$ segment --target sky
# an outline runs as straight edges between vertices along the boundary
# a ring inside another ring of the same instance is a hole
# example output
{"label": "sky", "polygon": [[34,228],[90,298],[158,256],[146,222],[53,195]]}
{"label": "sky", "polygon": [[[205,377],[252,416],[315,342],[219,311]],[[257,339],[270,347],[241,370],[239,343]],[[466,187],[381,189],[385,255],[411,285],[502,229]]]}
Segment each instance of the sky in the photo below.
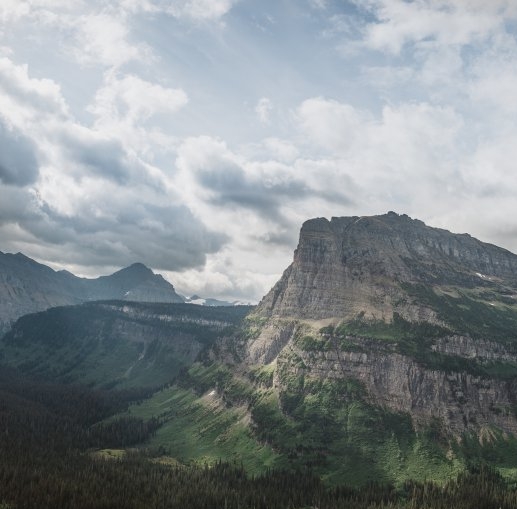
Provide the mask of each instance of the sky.
{"label": "sky", "polygon": [[466,232],[517,253],[517,0],[209,0],[0,0],[0,252],[20,252],[52,267],[89,277],[106,274],[138,261],[163,274],[182,293],[256,303],[269,290],[292,260],[302,222],[312,217],[379,215],[391,210],[458,233]]}

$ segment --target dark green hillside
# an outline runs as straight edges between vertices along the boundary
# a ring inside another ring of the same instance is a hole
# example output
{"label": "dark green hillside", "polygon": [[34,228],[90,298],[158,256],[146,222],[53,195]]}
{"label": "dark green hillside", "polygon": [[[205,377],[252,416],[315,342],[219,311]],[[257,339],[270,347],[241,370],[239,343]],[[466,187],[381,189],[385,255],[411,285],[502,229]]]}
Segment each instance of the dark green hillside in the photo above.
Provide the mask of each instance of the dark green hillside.
{"label": "dark green hillside", "polygon": [[112,301],[106,301],[52,309],[20,318],[0,342],[0,357],[3,362],[30,374],[41,376],[54,381],[83,383],[108,386],[139,386],[158,387],[174,378],[183,366],[189,366],[200,354],[222,338],[232,335],[250,308],[243,306],[223,308],[212,308],[183,304],[147,304]]}
{"label": "dark green hillside", "polygon": [[[513,509],[517,504],[517,491],[493,469],[478,466],[440,486],[429,482],[423,483],[408,481],[396,489],[391,485],[374,482],[359,489],[341,485],[331,489],[308,469],[294,471],[269,470],[261,475],[249,476],[238,463],[217,462],[212,466],[183,465],[149,450],[135,450],[125,453],[98,448],[124,446],[155,434],[155,422],[135,419],[116,419],[117,427],[95,422],[125,407],[131,400],[144,396],[140,391],[102,391],[30,380],[16,371],[0,365],[0,508],[5,509],[108,509],[207,509],[211,508],[300,509],[315,507],[322,509],[450,509]],[[142,435],[134,434],[138,428]]]}
{"label": "dark green hillside", "polygon": [[[274,364],[249,368],[210,360],[220,351],[241,352],[242,342],[254,336],[249,328],[256,322],[244,319],[250,309],[245,307],[211,308],[182,304],[142,304],[122,302],[101,302],[53,309],[21,318],[2,342],[3,359],[24,372],[61,383],[85,383],[102,387],[163,387],[153,394],[148,393],[128,410],[118,407],[97,416],[102,422],[102,435],[110,447],[127,447],[132,444],[163,452],[182,463],[213,464],[220,460],[237,461],[250,473],[261,474],[271,468],[310,470],[332,485],[344,482],[359,486],[371,481],[402,483],[410,479],[422,481],[429,478],[444,482],[477,461],[487,461],[506,475],[514,476],[515,463],[510,458],[517,453],[516,440],[490,432],[490,441],[481,448],[477,435],[466,435],[463,443],[448,435],[439,422],[432,422],[416,431],[410,415],[372,404],[364,384],[354,377],[324,379],[314,374],[311,367],[318,355],[349,352],[364,353],[371,347],[355,336],[367,336],[390,351],[414,355],[424,366],[457,372],[468,371],[485,376],[495,366],[430,352],[433,341],[450,332],[441,326],[411,323],[397,316],[391,324],[356,321],[306,334],[302,327],[295,335],[292,348],[284,350]],[[128,437],[113,441],[109,436],[118,436],[126,428]],[[507,412],[502,406],[493,411]],[[507,370],[505,379],[514,376]]]}

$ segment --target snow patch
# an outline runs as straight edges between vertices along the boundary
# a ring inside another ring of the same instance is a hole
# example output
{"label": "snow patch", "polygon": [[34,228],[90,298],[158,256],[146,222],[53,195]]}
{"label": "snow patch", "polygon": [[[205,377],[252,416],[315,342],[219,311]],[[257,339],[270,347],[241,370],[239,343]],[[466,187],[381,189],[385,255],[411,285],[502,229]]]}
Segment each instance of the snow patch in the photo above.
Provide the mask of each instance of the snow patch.
{"label": "snow patch", "polygon": [[206,303],[206,299],[203,299],[199,298],[201,299],[197,299],[191,300],[189,302],[190,304],[201,305],[205,305]]}

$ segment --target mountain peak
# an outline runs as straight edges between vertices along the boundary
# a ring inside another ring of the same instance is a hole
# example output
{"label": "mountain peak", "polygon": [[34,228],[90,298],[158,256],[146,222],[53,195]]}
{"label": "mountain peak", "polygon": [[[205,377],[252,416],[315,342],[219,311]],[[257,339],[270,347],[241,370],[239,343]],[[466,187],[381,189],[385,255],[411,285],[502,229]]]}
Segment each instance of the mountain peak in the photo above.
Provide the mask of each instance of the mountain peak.
{"label": "mountain peak", "polygon": [[80,278],[67,271],[56,271],[45,265],[41,264],[21,253],[0,253],[0,333],[12,322],[21,315],[44,310],[50,307],[75,304],[85,301],[123,299],[135,301],[179,303],[184,301],[175,291],[173,285],[142,263],[135,263],[110,275],[92,279]]}
{"label": "mountain peak", "polygon": [[[361,313],[370,318],[390,321],[395,311],[410,319],[418,319],[423,310],[411,309],[401,284],[421,284],[439,286],[459,286],[471,288],[495,284],[500,280],[512,285],[517,285],[517,256],[504,249],[482,242],[465,234],[455,234],[443,229],[429,227],[419,220],[391,211],[382,215],[323,218],[317,218],[306,221],[301,228],[299,242],[293,261],[280,280],[259,305],[258,312],[267,315],[317,319],[328,318],[352,318]],[[482,280],[478,274],[485,275]]]}
{"label": "mountain peak", "polygon": [[113,274],[112,275],[120,273],[146,274],[147,275],[154,274],[152,270],[141,262],[136,262],[126,267],[121,269]]}

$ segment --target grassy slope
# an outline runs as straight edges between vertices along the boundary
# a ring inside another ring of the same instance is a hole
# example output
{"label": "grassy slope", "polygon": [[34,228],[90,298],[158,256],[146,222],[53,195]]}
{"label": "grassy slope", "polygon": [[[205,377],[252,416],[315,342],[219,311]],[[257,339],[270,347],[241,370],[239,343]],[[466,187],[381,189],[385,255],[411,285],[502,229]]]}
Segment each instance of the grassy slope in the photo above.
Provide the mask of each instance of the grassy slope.
{"label": "grassy slope", "polygon": [[278,393],[271,387],[258,387],[248,380],[232,377],[224,367],[194,365],[188,373],[182,387],[175,385],[158,392],[151,398],[130,408],[130,414],[142,418],[158,417],[164,422],[157,434],[143,445],[154,448],[183,462],[212,463],[220,458],[240,462],[252,473],[262,472],[271,467],[292,468],[311,468],[332,485],[345,481],[359,486],[369,481],[382,481],[401,482],[409,478],[422,480],[431,478],[445,481],[462,469],[465,463],[454,456],[446,457],[447,449],[436,445],[429,433],[414,435],[409,417],[385,412],[358,401],[335,404],[335,391],[344,389],[332,384],[314,386],[312,391],[294,405],[290,415],[282,411]]}
{"label": "grassy slope", "polygon": [[144,445],[154,448],[159,448],[168,455],[172,456],[185,463],[191,462],[213,464],[219,459],[242,463],[249,472],[258,473],[276,465],[277,456],[269,446],[259,443],[253,436],[247,424],[247,414],[244,408],[226,408],[219,403],[217,395],[198,397],[190,390],[173,386],[157,393],[151,398],[139,405],[132,406],[129,411],[131,415],[143,418],[158,416],[163,420],[163,424],[154,437]]}

